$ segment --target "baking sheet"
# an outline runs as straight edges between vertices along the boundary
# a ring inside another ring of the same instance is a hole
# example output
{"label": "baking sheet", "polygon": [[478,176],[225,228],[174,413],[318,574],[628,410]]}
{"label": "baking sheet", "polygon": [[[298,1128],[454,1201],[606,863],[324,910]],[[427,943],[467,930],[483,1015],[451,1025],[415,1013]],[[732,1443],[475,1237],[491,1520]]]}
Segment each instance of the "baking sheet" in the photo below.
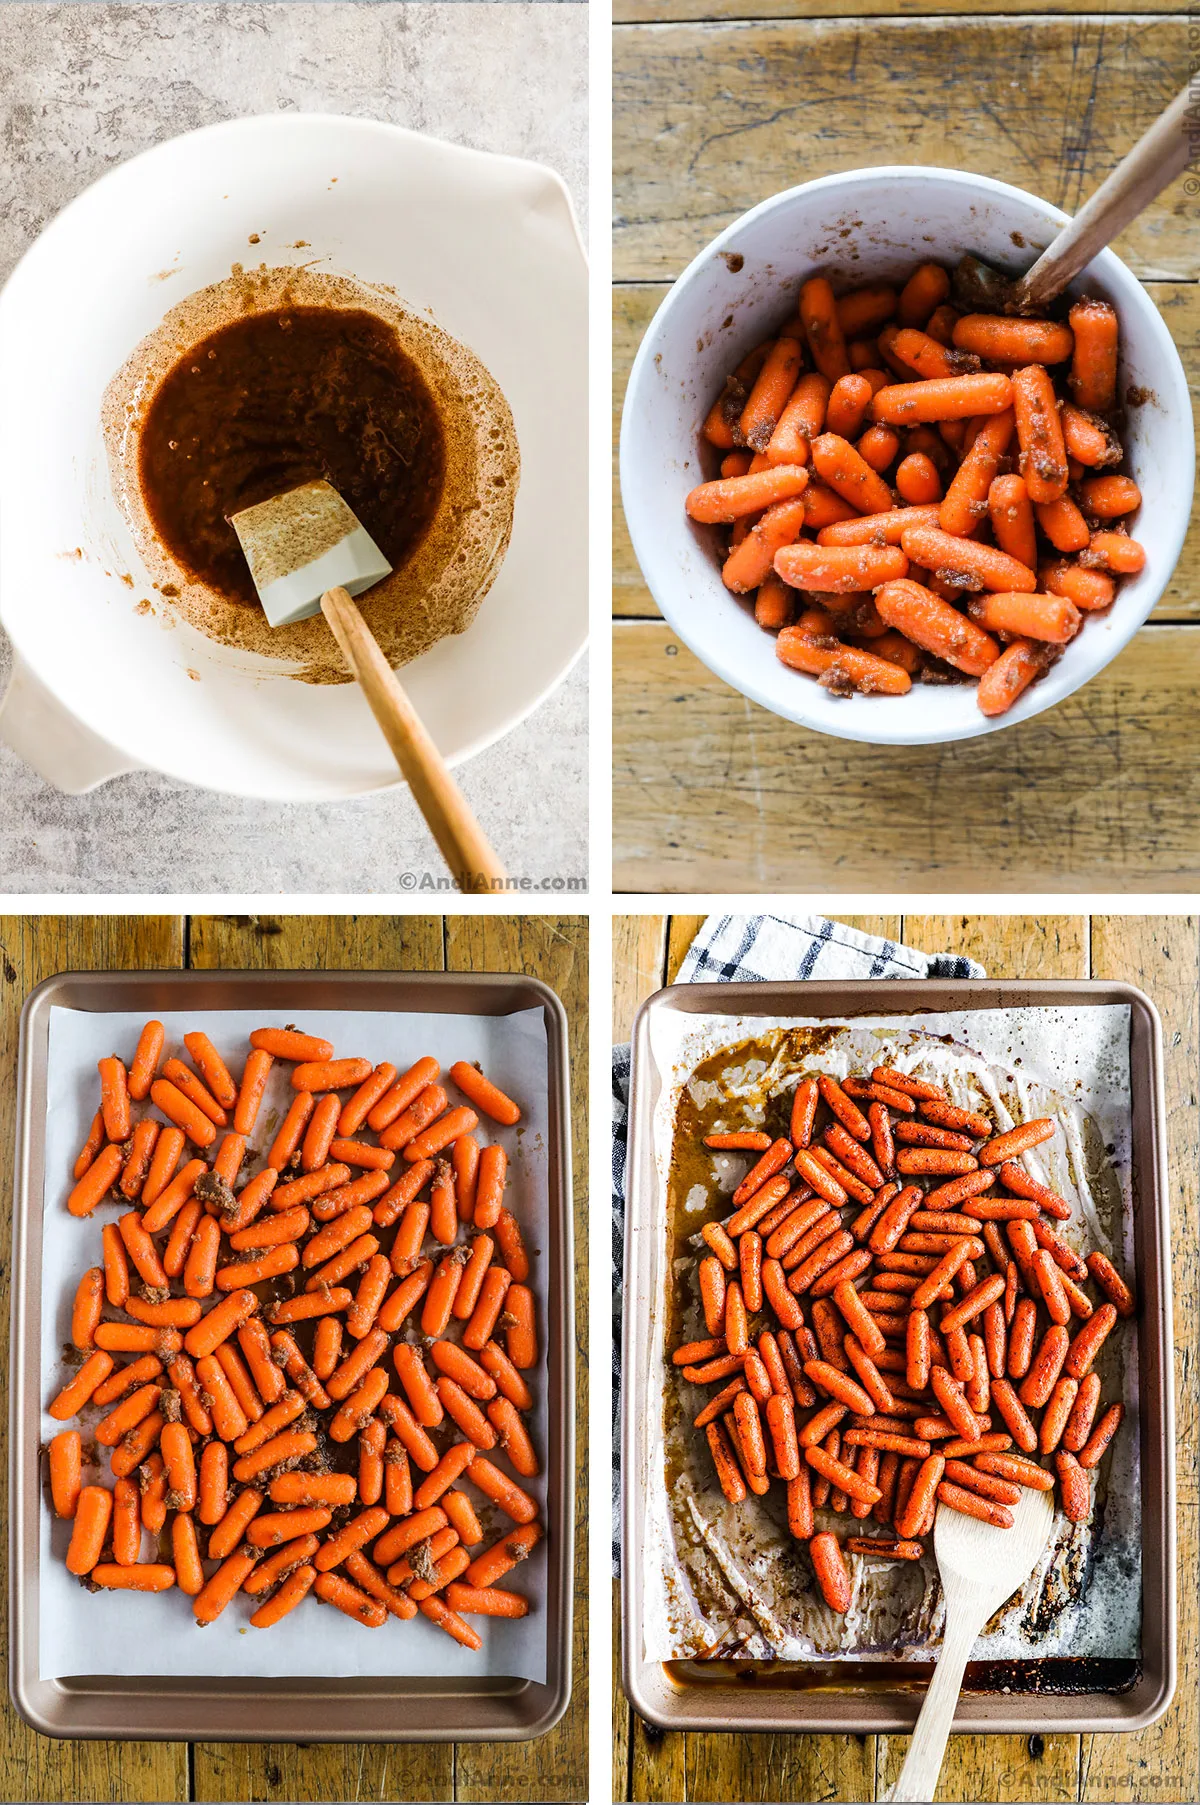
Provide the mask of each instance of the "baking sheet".
{"label": "baking sheet", "polygon": [[[666,1218],[677,1110],[685,1085],[698,1108],[730,1102],[711,1127],[758,1127],[768,1095],[790,1088],[805,1071],[861,1072],[880,1062],[938,1077],[959,1104],[986,1102],[1001,1128],[1032,1116],[1053,1115],[1063,1132],[1024,1157],[1032,1174],[1061,1191],[1074,1206],[1064,1237],[1083,1248],[1099,1246],[1127,1273],[1132,1272],[1130,1013],[1127,1004],[840,1018],[660,1014],[649,1024],[653,1056],[664,1082],[654,1115],[653,1147],[658,1187]],[[784,1487],[734,1508],[725,1501],[691,1421],[711,1389],[684,1385],[668,1361],[668,1299],[694,1268],[694,1250],[684,1245],[675,1271],[667,1272],[664,1236],[655,1238],[647,1393],[648,1461],[643,1549],[644,1655],[649,1662],[707,1656],[750,1661],[923,1661],[941,1638],[944,1612],[932,1549],[918,1566],[847,1557],[855,1593],[845,1617],[827,1610],[812,1582],[807,1560],[786,1530]],[[1136,1658],[1141,1650],[1141,1486],[1136,1418],[1138,1387],[1134,1325],[1120,1324],[1098,1362],[1107,1398],[1122,1396],[1130,1415],[1100,1471],[1094,1524],[1072,1526],[1058,1513],[1049,1547],[1026,1587],[994,1618],[975,1646],[974,1659],[1035,1660],[1054,1656]],[[676,1207],[697,1224],[730,1213],[723,1203],[748,1168],[746,1155],[715,1155],[712,1183],[694,1183]],[[709,1056],[747,1041],[759,1043],[741,1066],[723,1065],[721,1085],[694,1072]],[[694,1301],[674,1328],[674,1340],[705,1333]],[[851,1519],[820,1511],[817,1527],[845,1529]]]}
{"label": "baking sheet", "polygon": [[[484,1643],[479,1652],[466,1650],[422,1616],[371,1631],[310,1598],[270,1633],[249,1628],[254,1601],[241,1597],[201,1633],[193,1618],[190,1599],[177,1590],[145,1599],[116,1592],[89,1593],[64,1567],[71,1526],[54,1518],[47,1503],[40,1523],[39,1679],[79,1675],[175,1675],[254,1678],[332,1676],[512,1677],[545,1683],[547,1667],[547,1547],[542,1540],[515,1576],[532,1607],[526,1619],[473,1619]],[[401,1071],[427,1053],[445,1068],[458,1059],[476,1062],[522,1106],[523,1121],[510,1131],[484,1119],[483,1137],[504,1143],[510,1162],[509,1199],[525,1233],[541,1327],[538,1366],[528,1375],[535,1402],[528,1425],[545,1469],[536,1481],[520,1480],[538,1499],[542,1521],[547,1521],[546,1476],[549,1396],[545,1292],[540,1252],[549,1245],[548,1147],[549,1143],[548,1049],[544,1011],[536,1007],[500,1016],[342,1011],[287,1012],[299,1029],[332,1040],[339,1055],[391,1060]],[[99,1223],[116,1218],[104,1205],[83,1223],[66,1213],[71,1168],[98,1102],[97,1060],[115,1050],[129,1061],[146,1013],[96,1013],[55,1007],[50,1012],[42,1256],[42,1408],[70,1375],[60,1353],[69,1342],[72,1295],[84,1270],[99,1261]],[[165,1055],[185,1056],[183,1033],[202,1028],[239,1075],[250,1032],[266,1020],[261,1010],[157,1012],[166,1029]],[[264,1153],[292,1097],[289,1064],[275,1063],[251,1143]],[[510,1521],[471,1488],[489,1545]],[[89,1411],[79,1421],[84,1437],[102,1411]],[[43,1440],[62,1426],[43,1415]]]}

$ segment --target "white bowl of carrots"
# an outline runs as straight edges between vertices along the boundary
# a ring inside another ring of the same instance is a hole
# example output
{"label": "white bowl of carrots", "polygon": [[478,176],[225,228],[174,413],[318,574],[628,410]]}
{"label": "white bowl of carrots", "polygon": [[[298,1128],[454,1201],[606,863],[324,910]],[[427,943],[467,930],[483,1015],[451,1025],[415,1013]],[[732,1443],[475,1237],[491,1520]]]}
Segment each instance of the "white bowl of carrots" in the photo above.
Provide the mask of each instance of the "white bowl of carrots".
{"label": "white bowl of carrots", "polygon": [[981,175],[934,168],[891,167],[828,176],[772,197],[734,222],[681,274],[645,335],[630,378],[621,434],[622,500],[641,569],[666,619],[694,653],[724,681],[778,715],[835,736],[881,744],[925,744],[967,738],[1034,716],[1079,688],[1122,649],[1161,598],[1185,539],[1194,479],[1192,416],[1184,368],[1152,299],[1112,251],[1101,252],[1044,321],[965,314],[951,302],[949,277],[966,252],[1013,276],[1027,268],[1068,217],[1044,200]]}

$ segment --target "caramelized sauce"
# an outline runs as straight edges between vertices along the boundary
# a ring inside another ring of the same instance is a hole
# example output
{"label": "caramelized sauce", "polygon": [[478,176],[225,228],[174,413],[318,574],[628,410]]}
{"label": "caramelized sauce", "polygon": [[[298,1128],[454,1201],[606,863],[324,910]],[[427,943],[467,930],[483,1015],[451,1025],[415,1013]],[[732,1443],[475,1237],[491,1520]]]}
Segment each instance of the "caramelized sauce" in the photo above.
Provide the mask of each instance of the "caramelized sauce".
{"label": "caramelized sauce", "polygon": [[314,479],[325,479],[341,494],[397,570],[413,554],[434,519],[446,474],[442,423],[426,380],[386,322],[365,310],[288,306],[249,315],[217,330],[185,354],[168,373],[151,401],[139,442],[139,481],[154,527],[175,560],[194,578],[229,599],[257,606],[256,592],[228,515]]}

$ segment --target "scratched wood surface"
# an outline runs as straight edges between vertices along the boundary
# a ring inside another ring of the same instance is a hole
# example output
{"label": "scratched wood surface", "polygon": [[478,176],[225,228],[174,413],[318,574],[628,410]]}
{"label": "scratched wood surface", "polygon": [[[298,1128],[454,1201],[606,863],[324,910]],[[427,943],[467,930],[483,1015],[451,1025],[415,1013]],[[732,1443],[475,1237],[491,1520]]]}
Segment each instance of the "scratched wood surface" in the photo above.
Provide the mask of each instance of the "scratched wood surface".
{"label": "scratched wood surface", "polygon": [[[923,950],[967,953],[998,977],[1104,977],[1136,982],[1152,996],[1163,1018],[1174,1257],[1178,1505],[1179,1686],[1174,1703],[1157,1726],[1132,1735],[953,1738],[942,1773],[938,1797],[950,1801],[1166,1801],[1200,1796],[1200,1728],[1195,1680],[1200,1605],[1197,1599],[1200,1427],[1200,1260],[1197,1215],[1200,1192],[1200,1109],[1195,1078],[1200,1048],[1200,925],[1194,917],[1063,916],[845,916],[857,928],[903,940]],[[630,1800],[875,1800],[885,1797],[903,1762],[907,1737],[729,1735],[658,1732],[633,1715],[614,1674],[614,1780],[617,1796]],[[639,1002],[674,975],[700,918],[618,916],[613,924],[613,1039],[625,1039]]]}
{"label": "scratched wood surface", "polygon": [[[7,1239],[11,1193],[14,1089],[19,1008],[36,982],[63,969],[128,969],[189,966],[199,969],[337,969],[518,971],[538,974],[558,993],[568,1012],[571,1065],[576,1235],[577,1525],[587,1521],[586,1218],[587,924],[581,917],[296,916],[0,918],[0,1224]],[[586,1548],[577,1533],[575,1555],[574,1686],[568,1711],[556,1729],[534,1743],[341,1745],[101,1743],[53,1741],[23,1726],[5,1695],[0,1707],[0,1800],[74,1801],[409,1800],[577,1801],[587,1795]],[[8,1265],[0,1262],[0,1386],[7,1393]]]}
{"label": "scratched wood surface", "polygon": [[[885,752],[818,735],[769,714],[711,675],[663,628],[628,542],[618,498],[614,510],[614,887],[619,891],[923,888],[1186,890],[1200,882],[1200,795],[1194,774],[1190,700],[1200,681],[1200,502],[1182,559],[1150,623],[1105,674],[1039,720],[965,746]],[[720,229],[753,203],[800,180],[879,162],[948,163],[998,176],[1074,210],[1098,184],[1187,77],[1189,23],[1183,11],[1138,0],[1121,7],[872,0],[619,0],[614,42],[614,398],[618,415],[631,358],[672,279]],[[1115,244],[1148,286],[1180,350],[1194,396],[1200,396],[1200,204],[1179,179]],[[971,848],[946,846],[946,819],[971,822]]]}

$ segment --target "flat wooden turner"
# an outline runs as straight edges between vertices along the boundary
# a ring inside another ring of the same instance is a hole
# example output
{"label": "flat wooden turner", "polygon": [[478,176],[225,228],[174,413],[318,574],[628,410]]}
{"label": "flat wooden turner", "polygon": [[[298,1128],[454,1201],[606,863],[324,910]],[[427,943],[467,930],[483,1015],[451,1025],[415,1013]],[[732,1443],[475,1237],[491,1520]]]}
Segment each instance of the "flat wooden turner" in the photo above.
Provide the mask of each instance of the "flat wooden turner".
{"label": "flat wooden turner", "polygon": [[974,1643],[987,1621],[1026,1581],[1047,1545],[1053,1520],[1052,1493],[1023,1488],[1020,1502],[1011,1507],[1014,1519],[1012,1528],[1000,1528],[939,1505],[935,1522],[934,1547],[946,1601],[946,1622],[942,1650],[920,1713],[899,1779],[889,1798],[896,1801],[933,1801],[967,1662]]}
{"label": "flat wooden turner", "polygon": [[277,627],[323,613],[460,888],[470,889],[504,879],[504,872],[463,795],[353,600],[389,574],[392,567],[340,495],[326,482],[316,480],[230,516],[270,626]]}

